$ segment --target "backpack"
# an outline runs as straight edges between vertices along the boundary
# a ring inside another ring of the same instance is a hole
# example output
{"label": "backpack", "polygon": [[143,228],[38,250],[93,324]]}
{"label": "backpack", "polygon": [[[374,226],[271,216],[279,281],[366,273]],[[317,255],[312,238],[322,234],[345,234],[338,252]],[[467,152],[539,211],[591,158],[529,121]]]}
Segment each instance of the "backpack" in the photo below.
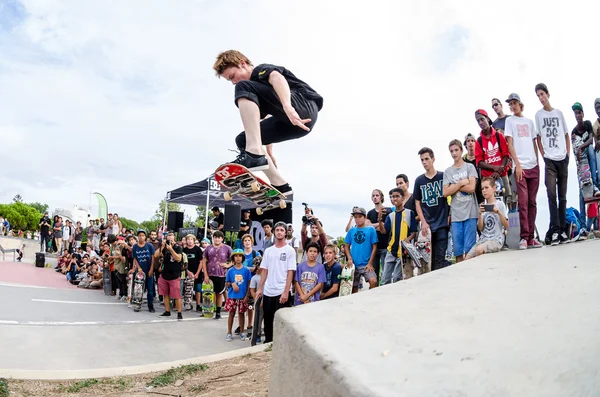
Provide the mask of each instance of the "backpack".
{"label": "backpack", "polygon": [[[569,207],[566,211],[566,223],[569,225],[573,225],[572,233],[576,235],[578,234],[582,226],[580,220],[580,215],[579,211],[572,207]],[[568,237],[572,237],[572,235],[571,236]]]}

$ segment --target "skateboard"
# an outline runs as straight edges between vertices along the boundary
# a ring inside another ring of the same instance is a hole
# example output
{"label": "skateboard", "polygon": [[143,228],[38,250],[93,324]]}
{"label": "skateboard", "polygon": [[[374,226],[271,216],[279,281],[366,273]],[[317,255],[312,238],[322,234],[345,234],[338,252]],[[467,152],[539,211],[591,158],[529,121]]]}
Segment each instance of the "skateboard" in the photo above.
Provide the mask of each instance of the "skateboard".
{"label": "skateboard", "polygon": [[132,290],[133,280],[133,276],[132,274],[127,276],[127,302],[128,302],[130,306],[132,302]]}
{"label": "skateboard", "polygon": [[140,312],[143,300],[143,294],[145,282],[145,274],[139,271],[135,273],[135,277],[133,283],[134,287],[132,304],[134,312]]}
{"label": "skateboard", "polygon": [[413,243],[407,243],[403,241],[401,243],[403,248],[411,259],[414,267],[412,274],[407,274],[405,278],[424,273],[423,269],[427,269],[429,259],[423,255],[422,250],[418,249]]}
{"label": "skateboard", "polygon": [[217,168],[215,172],[215,180],[227,190],[224,194],[225,201],[231,201],[234,196],[241,196],[248,199],[257,205],[256,213],[260,216],[264,212],[276,208],[286,209],[288,198],[268,183],[259,178],[245,167],[238,164],[226,163]]}
{"label": "skateboard", "polygon": [[351,295],[352,293],[355,269],[354,265],[351,266],[347,265],[342,268],[341,274],[337,277],[340,279],[339,295],[340,297],[345,296]]}
{"label": "skateboard", "polygon": [[202,306],[203,316],[206,318],[211,318],[214,316],[215,308],[215,298],[214,289],[212,281],[209,281],[209,283],[202,282]]}
{"label": "skateboard", "polygon": [[414,245],[417,250],[419,254],[423,259],[420,267],[419,265],[418,274],[422,274],[431,271],[431,232],[429,231],[426,236],[419,232],[417,241]]}
{"label": "skateboard", "polygon": [[251,346],[255,346],[257,342],[258,338],[260,338],[262,334],[263,313],[262,306],[262,297],[261,297],[255,301],[253,306],[254,310],[254,316],[252,333],[251,338]]}
{"label": "skateboard", "polygon": [[577,161],[577,173],[581,191],[584,200],[588,200],[594,197],[593,182],[591,176],[590,167],[588,163],[587,157],[584,153],[582,156],[586,159]]}
{"label": "skateboard", "polygon": [[187,311],[192,310],[192,306],[194,291],[194,279],[189,277],[185,277],[187,278],[184,281],[184,294],[183,301],[184,309]]}

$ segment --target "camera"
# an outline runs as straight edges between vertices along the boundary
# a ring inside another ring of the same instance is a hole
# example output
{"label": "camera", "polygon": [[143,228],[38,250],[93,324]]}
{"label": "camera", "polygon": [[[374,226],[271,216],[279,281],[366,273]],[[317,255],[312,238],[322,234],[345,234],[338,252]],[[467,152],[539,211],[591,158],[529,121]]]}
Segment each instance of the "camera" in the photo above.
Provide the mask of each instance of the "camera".
{"label": "camera", "polygon": [[307,214],[302,217],[302,222],[305,224],[310,226],[310,225],[314,224],[314,220],[313,219],[309,219],[306,215],[311,214],[309,215],[313,215],[313,211],[308,207],[308,204],[303,202],[302,205],[304,205],[305,209],[305,214]]}
{"label": "camera", "polygon": [[172,245],[172,241],[170,240],[166,240],[166,244],[170,246]]}

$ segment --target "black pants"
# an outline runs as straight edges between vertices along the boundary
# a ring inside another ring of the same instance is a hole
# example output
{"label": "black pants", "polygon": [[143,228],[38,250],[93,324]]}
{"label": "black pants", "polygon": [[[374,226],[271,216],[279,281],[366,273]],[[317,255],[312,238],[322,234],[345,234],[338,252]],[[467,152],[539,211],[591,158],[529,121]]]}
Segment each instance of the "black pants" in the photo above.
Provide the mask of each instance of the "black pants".
{"label": "black pants", "polygon": [[[284,111],[280,100],[273,87],[268,83],[257,81],[244,80],[239,82],[235,85],[235,102],[237,106],[239,98],[245,98],[257,104],[260,110],[261,118],[271,114],[272,117],[265,119],[260,123],[262,144],[266,145],[285,141],[300,138],[310,133],[305,131],[299,127],[292,125]],[[318,115],[318,105],[312,100],[307,100],[300,94],[296,92],[291,92],[291,104],[302,119],[310,118],[312,121],[306,124],[311,130],[316,122]],[[246,149],[246,139],[245,132],[241,132],[236,138],[236,145],[241,150]]]}
{"label": "black pants", "polygon": [[449,264],[445,259],[446,252],[448,247],[448,227],[444,227],[437,230],[431,233],[431,253],[432,257],[431,264],[431,270],[437,270],[447,266]]}
{"label": "black pants", "polygon": [[263,310],[264,330],[265,338],[264,343],[268,343],[273,341],[273,329],[274,317],[277,310],[284,307],[290,307],[292,302],[292,296],[289,297],[285,304],[280,304],[280,299],[281,295],[273,297],[263,296]]}
{"label": "black pants", "polygon": [[[545,158],[545,181],[549,206],[550,218],[550,223],[549,228],[552,233],[561,233],[566,231],[566,210],[567,200],[566,196],[567,192],[568,173],[569,155],[561,161],[556,161]],[[557,203],[557,189],[558,191],[558,206]]]}
{"label": "black pants", "polygon": [[48,243],[50,240],[50,236],[48,235],[40,235],[40,251],[43,252],[47,252],[48,250]]}
{"label": "black pants", "polygon": [[116,278],[117,288],[119,288],[119,293],[120,297],[128,295],[127,294],[127,282],[126,277],[127,279],[127,274],[121,274],[117,272],[115,272],[116,274]]}

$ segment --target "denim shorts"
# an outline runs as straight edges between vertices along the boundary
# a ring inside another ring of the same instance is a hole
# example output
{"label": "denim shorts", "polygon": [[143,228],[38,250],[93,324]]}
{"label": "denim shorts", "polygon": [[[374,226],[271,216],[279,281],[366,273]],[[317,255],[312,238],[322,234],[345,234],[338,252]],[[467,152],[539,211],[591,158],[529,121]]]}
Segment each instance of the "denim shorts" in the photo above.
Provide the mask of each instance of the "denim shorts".
{"label": "denim shorts", "polygon": [[454,251],[454,255],[458,257],[469,252],[475,245],[477,237],[477,218],[473,218],[459,222],[451,222],[451,232]]}

